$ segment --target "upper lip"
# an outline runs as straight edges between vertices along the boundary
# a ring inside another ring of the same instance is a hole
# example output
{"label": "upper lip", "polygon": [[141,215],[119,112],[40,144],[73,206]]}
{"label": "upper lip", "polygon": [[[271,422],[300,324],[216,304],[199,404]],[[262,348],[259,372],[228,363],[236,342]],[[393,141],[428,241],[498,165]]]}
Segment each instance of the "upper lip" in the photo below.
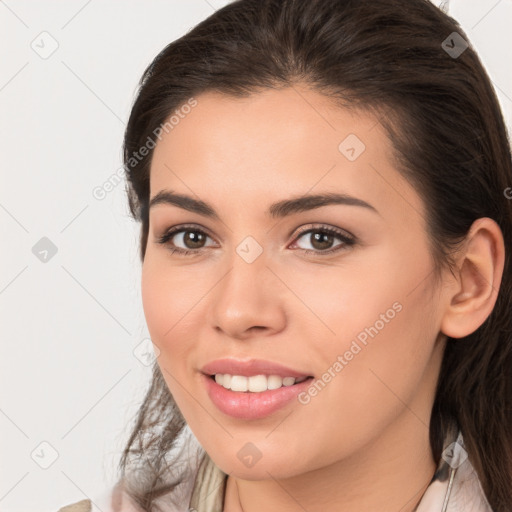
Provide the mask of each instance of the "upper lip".
{"label": "upper lip", "polygon": [[258,359],[241,360],[232,358],[216,359],[208,363],[202,367],[201,371],[207,375],[222,374],[226,374],[246,376],[263,375],[269,376],[276,375],[283,377],[293,377],[298,378],[311,376],[311,375],[288,367],[278,363],[266,360]]}

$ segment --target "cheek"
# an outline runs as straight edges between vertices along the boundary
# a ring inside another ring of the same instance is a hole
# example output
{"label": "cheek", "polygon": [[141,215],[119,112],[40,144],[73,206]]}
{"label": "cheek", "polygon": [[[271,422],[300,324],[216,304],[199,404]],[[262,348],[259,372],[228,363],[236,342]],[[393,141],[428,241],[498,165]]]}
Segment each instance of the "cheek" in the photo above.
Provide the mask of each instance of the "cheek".
{"label": "cheek", "polygon": [[194,317],[200,296],[204,295],[207,284],[203,282],[186,269],[177,267],[173,268],[165,259],[165,255],[155,254],[149,254],[144,261],[141,278],[141,294],[144,313],[148,327],[154,341],[159,341],[163,345],[162,349],[170,348],[184,338],[183,334],[189,332],[197,321]]}
{"label": "cheek", "polygon": [[[363,331],[378,322],[379,331],[382,327],[381,315],[386,316],[384,320],[393,319],[397,316],[398,303],[404,302],[404,290],[409,285],[405,282],[414,281],[415,277],[404,274],[408,262],[398,259],[395,248],[383,244],[349,255],[338,263],[323,265],[304,262],[279,268],[279,276],[294,292],[287,301],[286,307],[292,311],[291,319],[302,327],[301,331],[305,333],[314,329],[316,334],[309,340],[322,339],[321,349],[329,353],[335,350],[345,350],[345,345],[350,345],[350,341]],[[308,343],[308,335],[304,335],[303,343]],[[315,342],[316,348],[321,346]]]}
{"label": "cheek", "polygon": [[[430,366],[433,361],[434,342],[438,331],[435,316],[435,305],[431,300],[430,261],[426,252],[408,255],[400,259],[394,254],[382,252],[374,265],[366,265],[364,269],[340,276],[341,282],[317,281],[319,293],[307,295],[312,310],[320,311],[320,316],[333,332],[324,336],[313,357],[321,362],[325,372],[321,374],[317,393],[305,407],[309,412],[304,417],[325,417],[325,436],[335,435],[341,448],[345,445],[343,439],[364,440],[375,435],[420,394],[422,405],[428,397],[427,389],[432,385]],[[428,424],[427,417],[421,420]]]}
{"label": "cheek", "polygon": [[391,394],[393,390],[405,399],[410,395],[413,387],[417,384],[430,360],[436,335],[435,306],[431,299],[431,280],[427,277],[432,269],[427,252],[420,247],[415,253],[409,252],[398,254],[392,250],[382,252],[373,265],[365,265],[364,271],[348,276],[344,292],[339,294],[337,310],[331,306],[330,318],[337,335],[334,350],[328,350],[331,361],[340,354],[347,356],[346,377],[363,394],[371,398]]}
{"label": "cheek", "polygon": [[147,257],[143,265],[141,281],[141,295],[145,319],[153,342],[157,344],[162,351],[162,344],[166,333],[172,325],[173,318],[169,316],[173,309],[169,307],[168,296],[168,290],[161,278],[161,274],[157,266],[152,263]]}
{"label": "cheek", "polygon": [[189,271],[178,268],[171,269],[159,255],[148,255],[145,260],[142,268],[141,283],[141,295],[147,327],[153,342],[160,350],[157,362],[170,391],[181,409],[186,411],[191,397],[184,390],[184,386],[188,387],[190,378],[190,372],[194,365],[194,355],[195,345],[197,341],[201,315],[201,304],[199,300],[206,292],[203,288],[208,286],[204,281],[201,288],[201,281],[193,278]]}
{"label": "cheek", "polygon": [[146,257],[142,268],[141,285],[141,296],[146,323],[151,339],[160,351],[157,362],[172,394],[178,392],[176,378],[180,383],[184,377],[180,374],[182,363],[186,358],[186,350],[189,349],[187,341],[183,334],[183,329],[186,329],[187,320],[184,301],[182,295],[176,292],[176,286],[167,270],[152,259]]}

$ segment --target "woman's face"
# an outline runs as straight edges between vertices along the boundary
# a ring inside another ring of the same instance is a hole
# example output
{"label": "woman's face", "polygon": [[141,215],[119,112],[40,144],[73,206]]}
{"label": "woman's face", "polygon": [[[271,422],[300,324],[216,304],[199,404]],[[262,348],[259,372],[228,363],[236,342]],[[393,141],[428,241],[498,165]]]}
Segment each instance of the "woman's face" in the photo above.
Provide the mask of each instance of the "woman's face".
{"label": "woman's face", "polygon": [[[432,261],[429,253],[423,204],[417,192],[395,171],[390,144],[379,122],[368,114],[333,107],[326,98],[301,86],[278,91],[270,90],[241,99],[208,92],[199,96],[188,114],[175,118],[171,129],[163,133],[154,150],[150,180],[150,199],[165,191],[189,198],[179,204],[162,200],[151,207],[148,242],[142,272],[142,299],[149,332],[160,352],[158,363],[168,386],[193,433],[222,471],[247,479],[285,478],[364,454],[368,457],[385,445],[390,453],[394,441],[428,436],[429,417],[445,338],[441,333],[441,296],[434,287]],[[261,367],[221,367],[218,372],[239,376],[217,383],[209,376],[217,370],[203,367],[222,358],[237,362],[266,361]],[[280,385],[278,377],[246,379],[258,375],[294,376],[311,377],[308,381],[262,392],[257,390]],[[305,198],[330,194],[346,195],[348,201],[331,202]],[[174,227],[182,229],[162,244],[157,241]],[[240,390],[246,381],[255,391],[236,391],[224,387],[221,382]],[[288,370],[272,369],[271,364],[284,365]],[[174,247],[190,253],[170,252]]]}

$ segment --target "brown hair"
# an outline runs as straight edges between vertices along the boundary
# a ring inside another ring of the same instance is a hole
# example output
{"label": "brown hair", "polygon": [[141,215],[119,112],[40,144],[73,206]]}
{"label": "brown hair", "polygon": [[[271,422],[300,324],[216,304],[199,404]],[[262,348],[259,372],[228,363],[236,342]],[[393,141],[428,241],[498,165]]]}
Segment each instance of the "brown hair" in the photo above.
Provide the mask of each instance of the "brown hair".
{"label": "brown hair", "polygon": [[[247,96],[265,88],[279,89],[301,82],[335,100],[341,106],[369,110],[378,115],[393,145],[398,171],[414,186],[426,205],[429,240],[437,277],[443,268],[452,269],[451,251],[463,240],[475,219],[492,217],[502,229],[506,249],[504,273],[495,308],[483,324],[473,334],[461,339],[448,338],[431,417],[430,440],[434,460],[439,463],[444,439],[451,425],[461,429],[466,447],[489,503],[495,512],[509,511],[512,500],[512,263],[508,249],[512,247],[512,203],[504,193],[512,184],[512,166],[510,145],[499,104],[487,73],[458,23],[426,0],[237,0],[220,9],[162,50],[143,74],[125,133],[124,156],[129,204],[133,217],[141,222],[140,259],[144,260],[149,224],[148,210],[151,150],[143,158],[138,155],[175,111],[201,92],[215,91],[236,97]],[[186,426],[155,361],[152,380],[118,467],[132,497],[145,510],[156,510],[158,497],[169,496],[184,476],[179,474],[180,455],[168,457]],[[454,31],[469,45],[459,56],[449,51]],[[174,477],[166,480],[166,471]]]}

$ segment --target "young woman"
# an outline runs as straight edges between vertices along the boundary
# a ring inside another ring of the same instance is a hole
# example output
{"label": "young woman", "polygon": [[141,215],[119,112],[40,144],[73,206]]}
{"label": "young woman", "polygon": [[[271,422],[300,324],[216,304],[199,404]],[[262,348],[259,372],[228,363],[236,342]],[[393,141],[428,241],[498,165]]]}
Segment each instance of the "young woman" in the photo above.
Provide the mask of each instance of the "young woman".
{"label": "young woman", "polygon": [[[141,223],[142,298],[146,320],[157,353],[152,382],[122,458],[119,484],[112,493],[112,509],[216,512],[373,511],[387,512],[510,511],[512,506],[512,163],[505,125],[493,87],[465,33],[453,19],[426,0],[238,0],[215,12],[185,35],[167,46],[146,69],[125,133],[124,155],[131,212]],[[61,510],[91,510],[89,499]]]}

